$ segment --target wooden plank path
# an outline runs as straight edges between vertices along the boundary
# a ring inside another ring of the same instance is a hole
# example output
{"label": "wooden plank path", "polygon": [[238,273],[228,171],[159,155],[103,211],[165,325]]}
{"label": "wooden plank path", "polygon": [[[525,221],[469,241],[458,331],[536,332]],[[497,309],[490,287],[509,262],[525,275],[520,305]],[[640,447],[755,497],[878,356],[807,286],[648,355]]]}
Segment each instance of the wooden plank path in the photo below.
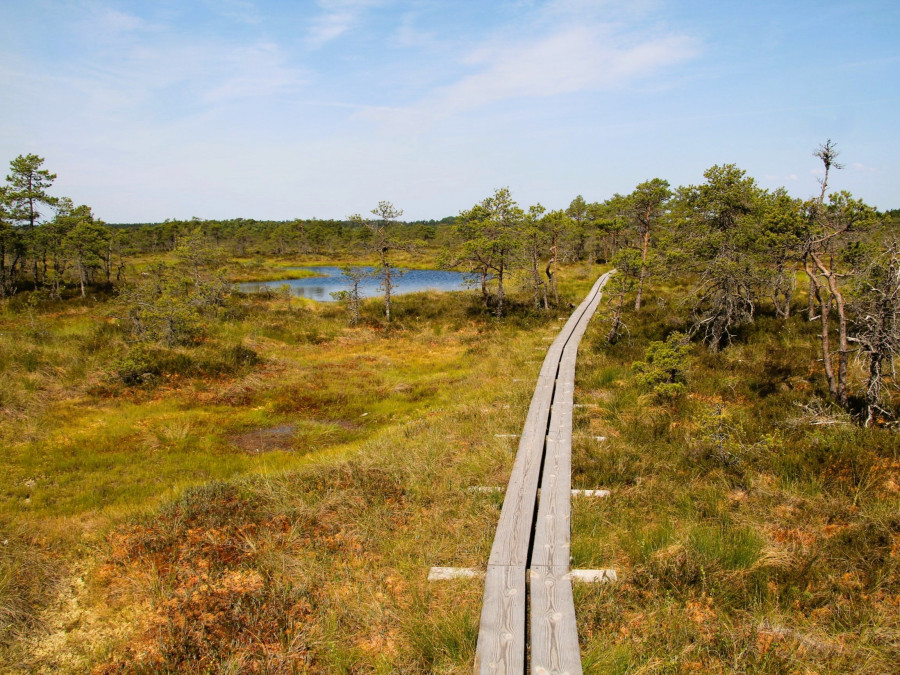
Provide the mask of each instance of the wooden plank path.
{"label": "wooden plank path", "polygon": [[[547,351],[525,422],[505,496],[485,576],[485,590],[476,652],[475,671],[479,675],[524,675],[530,650],[530,673],[582,674],[569,569],[572,421],[575,367],[578,345],[602,297],[601,291],[613,271],[601,276],[581,304],[573,313]],[[531,610],[526,622],[526,607]],[[526,592],[530,586],[530,603]]]}

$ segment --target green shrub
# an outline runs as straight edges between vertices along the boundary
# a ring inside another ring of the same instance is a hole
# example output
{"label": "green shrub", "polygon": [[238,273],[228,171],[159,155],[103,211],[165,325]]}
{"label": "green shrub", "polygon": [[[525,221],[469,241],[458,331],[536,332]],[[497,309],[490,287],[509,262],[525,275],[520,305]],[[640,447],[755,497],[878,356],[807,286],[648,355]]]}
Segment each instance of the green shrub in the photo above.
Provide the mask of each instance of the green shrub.
{"label": "green shrub", "polygon": [[632,369],[637,375],[636,380],[639,384],[647,388],[656,396],[663,399],[674,399],[683,393],[686,387],[685,368],[687,356],[690,349],[689,336],[679,332],[672,332],[664,342],[660,341],[651,342],[646,350],[645,361],[634,362]]}
{"label": "green shrub", "polygon": [[161,374],[160,364],[156,351],[139,347],[132,350],[125,356],[115,361],[113,367],[116,376],[127,386],[135,386],[148,383],[154,378]]}
{"label": "green shrub", "polygon": [[115,375],[125,386],[153,385],[160,377],[168,375],[179,375],[188,377],[229,375],[260,363],[261,359],[255,351],[241,344],[237,344],[225,348],[206,358],[195,350],[176,350],[150,347],[143,345],[134,347],[128,354],[114,363],[113,370]]}
{"label": "green shrub", "polygon": [[226,366],[229,371],[235,371],[245,367],[256,366],[262,361],[258,353],[242,344],[236,344],[225,349],[222,355],[222,363]]}

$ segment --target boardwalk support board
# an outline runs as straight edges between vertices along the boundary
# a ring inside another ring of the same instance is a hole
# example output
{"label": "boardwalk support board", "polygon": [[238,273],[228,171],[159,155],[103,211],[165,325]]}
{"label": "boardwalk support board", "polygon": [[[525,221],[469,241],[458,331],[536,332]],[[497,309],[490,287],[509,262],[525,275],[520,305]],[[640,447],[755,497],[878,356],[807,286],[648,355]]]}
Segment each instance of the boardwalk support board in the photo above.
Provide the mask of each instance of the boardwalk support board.
{"label": "boardwalk support board", "polygon": [[571,489],[571,497],[591,497],[600,498],[609,497],[611,491],[603,489],[597,489],[593,490],[589,489]]}
{"label": "boardwalk support board", "polygon": [[440,581],[456,579],[467,579],[483,577],[485,572],[470,568],[444,567],[431,567],[428,576],[428,581]]}

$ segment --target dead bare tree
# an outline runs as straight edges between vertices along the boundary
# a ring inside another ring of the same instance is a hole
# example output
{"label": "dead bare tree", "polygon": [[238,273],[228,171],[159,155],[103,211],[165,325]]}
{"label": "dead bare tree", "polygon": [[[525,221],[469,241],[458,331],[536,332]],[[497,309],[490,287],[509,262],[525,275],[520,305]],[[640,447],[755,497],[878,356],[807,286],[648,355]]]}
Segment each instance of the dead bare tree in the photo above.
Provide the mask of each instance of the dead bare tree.
{"label": "dead bare tree", "polygon": [[609,291],[609,306],[612,312],[610,329],[606,337],[607,343],[612,344],[616,342],[623,331],[628,331],[627,326],[622,320],[626,297],[635,287],[639,282],[642,266],[641,252],[633,248],[621,249],[615,253],[611,261],[617,273],[611,277],[611,282],[608,287]]}
{"label": "dead bare tree", "polygon": [[379,255],[379,263],[371,275],[381,280],[380,287],[384,293],[384,299],[386,323],[390,325],[391,317],[391,294],[397,278],[402,275],[402,271],[392,265],[390,252],[406,248],[395,240],[389,229],[391,224],[403,215],[403,211],[395,208],[390,201],[380,201],[375,209],[371,213],[377,216],[377,220],[365,220],[357,214],[350,217],[350,221],[364,225],[371,233],[368,247]]}
{"label": "dead bare tree", "polygon": [[860,261],[849,246],[875,221],[875,211],[860,200],[855,199],[847,192],[833,193],[825,204],[825,192],[831,168],[840,168],[836,161],[838,153],[834,144],[829,140],[814,153],[823,163],[826,172],[821,182],[822,190],[817,200],[807,204],[806,210],[810,220],[809,233],[804,245],[804,268],[810,282],[810,295],[814,296],[820,324],[820,339],[823,368],[831,397],[841,406],[847,407],[849,401],[847,377],[850,351],[848,327],[848,309],[845,294],[847,281],[855,273]]}
{"label": "dead bare tree", "polygon": [[733,342],[735,328],[753,321],[755,311],[754,290],[756,283],[753,271],[744,263],[736,259],[733,251],[722,251],[707,266],[700,275],[700,279],[694,290],[693,321],[692,334],[699,334],[704,342],[714,352]]}
{"label": "dead bare tree", "polygon": [[359,323],[360,317],[360,302],[361,298],[359,289],[362,282],[368,277],[372,276],[372,272],[367,268],[354,267],[349,265],[345,265],[340,268],[341,272],[347,279],[347,290],[341,291],[332,295],[340,299],[346,299],[350,325],[355,325]]}
{"label": "dead bare tree", "polygon": [[[836,161],[839,152],[831,139],[827,139],[825,144],[819,146],[813,154],[822,161],[824,168],[824,175],[819,181],[821,189],[817,200],[814,204],[812,220],[815,220],[816,215],[823,210],[830,172],[832,168],[839,170],[845,167]],[[804,267],[807,271],[810,283],[808,298],[808,318],[811,322],[816,319],[816,286],[814,277],[809,275],[807,267],[807,255],[804,255]]]}
{"label": "dead bare tree", "polygon": [[574,222],[564,211],[559,210],[549,212],[544,218],[542,222],[550,244],[550,257],[545,270],[549,285],[549,293],[553,299],[554,306],[559,306],[559,296],[557,282],[557,275],[562,243],[564,239],[571,235],[574,229]]}
{"label": "dead bare tree", "polygon": [[895,358],[900,352],[900,242],[892,241],[885,250],[871,259],[857,279],[851,303],[853,307],[852,335],[847,338],[851,342],[857,344],[868,365],[868,377],[864,394],[866,409],[865,427],[871,426],[879,414],[891,415],[884,407],[882,397],[887,371],[891,374],[891,381],[896,382]]}
{"label": "dead bare tree", "polygon": [[[835,248],[839,242],[839,238],[846,230],[846,225],[842,228],[810,242],[804,266],[810,280],[811,294],[815,297],[821,329],[820,334],[823,367],[831,396],[838,403],[843,406],[847,406],[847,370],[849,359],[849,351],[846,304],[843,291],[843,281],[849,274],[840,272],[835,264]],[[837,350],[834,349],[832,337],[832,310],[836,311],[837,333]]]}

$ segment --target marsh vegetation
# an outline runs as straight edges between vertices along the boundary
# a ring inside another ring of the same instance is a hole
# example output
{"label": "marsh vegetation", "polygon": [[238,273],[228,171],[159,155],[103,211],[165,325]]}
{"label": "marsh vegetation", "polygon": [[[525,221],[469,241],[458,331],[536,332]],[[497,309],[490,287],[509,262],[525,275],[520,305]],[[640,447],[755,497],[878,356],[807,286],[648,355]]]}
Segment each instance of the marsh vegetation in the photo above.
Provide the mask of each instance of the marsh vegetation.
{"label": "marsh vegetation", "polygon": [[[574,502],[573,567],[618,569],[620,584],[575,590],[585,672],[891,672],[900,657],[900,450],[894,370],[900,301],[893,219],[842,193],[803,201],[761,190],[736,166],[710,168],[701,184],[673,190],[660,178],[599,203],[576,198],[567,210],[520,209],[505,188],[446,222],[404,223],[386,201],[368,218],[280,223],[192,221],[125,227],[106,227],[85,208],[49,198],[49,172],[29,196],[11,179],[3,193],[0,328],[0,439],[5,455],[0,490],[0,659],[12,672],[471,672],[482,591],[480,581],[426,582],[429,566],[484,566],[503,495],[467,491],[467,487],[505,485],[515,445],[502,435],[519,433],[547,341],[600,273],[617,266],[605,305],[582,342],[577,373],[574,487],[610,489],[610,499]],[[377,298],[347,292],[336,304],[298,298],[277,286],[288,268],[320,264],[371,268],[382,284]],[[473,291],[392,295],[397,268],[453,268],[477,276]],[[236,293],[234,282],[270,282],[267,293]],[[39,158],[28,155],[13,172],[39,172]]]}

